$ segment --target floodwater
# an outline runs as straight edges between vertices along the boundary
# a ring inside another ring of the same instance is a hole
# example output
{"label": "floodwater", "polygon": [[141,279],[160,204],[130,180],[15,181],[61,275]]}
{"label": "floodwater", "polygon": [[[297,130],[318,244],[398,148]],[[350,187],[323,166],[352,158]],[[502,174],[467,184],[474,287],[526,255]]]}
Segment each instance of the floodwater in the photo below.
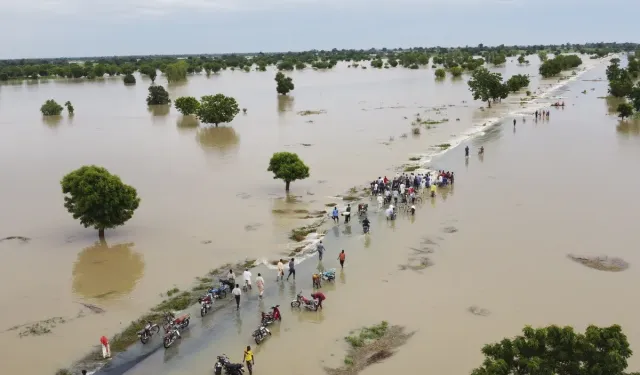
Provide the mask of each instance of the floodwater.
{"label": "floodwater", "polygon": [[[188,127],[174,109],[145,107],[146,80],[126,88],[118,78],[94,82],[55,82],[0,86],[0,169],[5,183],[0,185],[3,209],[0,237],[19,235],[32,238],[28,243],[2,241],[2,283],[0,318],[7,327],[59,316],[69,320],[46,336],[19,338],[16,331],[0,333],[0,343],[11,346],[11,355],[1,361],[3,371],[49,372],[65,366],[97,344],[101,334],[112,335],[162,298],[159,294],[175,285],[185,287],[196,277],[221,264],[249,257],[272,259],[291,247],[285,234],[301,222],[294,216],[273,214],[272,209],[323,209],[330,197],[407,161],[409,156],[433,153],[432,145],[455,142],[475,127],[521,107],[516,94],[491,111],[478,111],[467,88],[466,79],[434,81],[432,69],[361,70],[341,66],[334,72],[303,71],[291,73],[297,88],[290,99],[276,96],[272,73],[225,72],[217,77],[192,76],[187,84],[168,87],[172,97],[221,93],[235,97],[249,111],[224,128]],[[530,117],[513,132],[511,125],[493,127],[474,140],[473,148],[483,142],[487,151],[482,161],[472,158],[466,166],[458,148],[435,159],[434,166],[456,171],[456,189],[425,205],[414,222],[400,221],[389,229],[377,223],[369,241],[357,235],[359,228],[330,228],[326,241],[331,252],[342,246],[350,250],[344,280],[328,296],[328,308],[318,315],[301,314],[283,322],[282,334],[264,345],[256,359],[261,369],[286,367],[297,373],[322,373],[321,362],[340,363],[343,336],[352,328],[384,319],[418,332],[396,357],[367,371],[373,373],[414,366],[415,358],[425,358],[430,367],[439,372],[464,373],[480,363],[481,345],[517,333],[524,324],[622,324],[634,345],[633,302],[625,300],[625,291],[633,285],[632,214],[638,208],[631,195],[638,181],[629,171],[639,151],[637,126],[621,124],[606,114],[606,82],[577,81],[564,94],[567,108],[552,112],[550,121],[536,123]],[[59,180],[67,171],[91,163],[104,166],[138,189],[143,202],[132,220],[123,227],[107,232],[107,245],[96,243],[97,233],[81,227],[63,208]],[[251,325],[190,355],[179,354],[167,361],[174,365],[140,364],[135,373],[200,373],[211,366],[218,350],[239,352],[256,323],[247,318]],[[311,168],[311,178],[291,184],[296,199],[285,199],[284,185],[265,171],[271,153],[284,150],[297,152]],[[566,260],[566,253],[620,255],[632,264],[632,269],[616,275],[594,271]],[[397,271],[425,236],[434,242],[433,265],[421,273]],[[77,115],[55,123],[43,122],[37,109],[48,98],[73,102]],[[413,137],[410,123],[418,111],[423,119],[450,119]],[[537,58],[529,57],[533,64],[525,68],[512,63],[498,70],[506,75],[536,72]],[[104,307],[106,313],[96,315],[83,311],[81,301]],[[492,311],[489,317],[477,317],[466,311],[473,304]],[[603,65],[585,74],[582,79],[604,78]],[[533,79],[530,88],[534,91],[557,84]],[[293,359],[289,353],[304,342],[306,351]],[[299,116],[297,111],[324,110],[323,115]],[[33,350],[43,353],[40,362],[31,361]],[[441,232],[446,225],[459,229],[455,234]],[[602,176],[604,169],[616,177]]]}

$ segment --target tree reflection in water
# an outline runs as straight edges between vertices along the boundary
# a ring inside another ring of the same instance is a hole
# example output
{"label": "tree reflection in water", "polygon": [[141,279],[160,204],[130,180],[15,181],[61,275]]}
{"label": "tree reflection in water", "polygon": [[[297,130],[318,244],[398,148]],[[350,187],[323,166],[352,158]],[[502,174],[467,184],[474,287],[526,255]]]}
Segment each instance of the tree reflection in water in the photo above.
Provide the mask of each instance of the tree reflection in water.
{"label": "tree reflection in water", "polygon": [[216,127],[212,126],[210,127],[203,127],[197,131],[196,138],[201,147],[206,151],[212,151],[224,154],[229,151],[237,149],[240,139],[233,127],[228,127],[222,126]]}

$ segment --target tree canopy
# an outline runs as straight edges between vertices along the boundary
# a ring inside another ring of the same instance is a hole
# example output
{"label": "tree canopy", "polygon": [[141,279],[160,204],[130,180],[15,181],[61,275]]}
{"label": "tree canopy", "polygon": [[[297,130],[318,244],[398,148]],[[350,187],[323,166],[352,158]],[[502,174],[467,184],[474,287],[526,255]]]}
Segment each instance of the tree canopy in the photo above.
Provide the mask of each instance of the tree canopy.
{"label": "tree canopy", "polygon": [[286,77],[282,72],[278,72],[275,77],[275,80],[277,84],[276,89],[278,93],[278,94],[285,95],[289,93],[287,92],[293,91],[295,87],[291,77]]}
{"label": "tree canopy", "polygon": [[58,104],[55,100],[51,99],[49,99],[42,105],[40,109],[41,113],[45,116],[55,116],[60,115],[63,110],[63,107]]}
{"label": "tree canopy", "polygon": [[239,112],[239,108],[236,100],[232,97],[228,97],[222,94],[217,94],[215,95],[210,95],[202,97],[198,108],[195,113],[201,122],[218,126],[218,124],[231,122]]}
{"label": "tree canopy", "polygon": [[526,75],[519,74],[511,77],[507,80],[506,84],[508,87],[510,92],[516,92],[520,90],[521,89],[528,87],[530,82],[529,77],[530,76]]}
{"label": "tree canopy", "polygon": [[168,64],[165,68],[164,73],[167,78],[168,82],[175,82],[182,81],[186,80],[189,67],[188,63],[183,60],[181,60],[171,64]]}
{"label": "tree canopy", "polygon": [[468,82],[469,88],[473,95],[474,100],[481,100],[488,103],[488,106],[491,107],[491,100],[506,98],[508,94],[508,89],[505,84],[502,83],[502,75],[499,73],[492,73],[482,66],[473,71],[471,78]]}
{"label": "tree canopy", "polygon": [[123,80],[125,85],[131,85],[136,83],[136,81],[135,77],[131,74],[128,74],[124,76]]}
{"label": "tree canopy", "polygon": [[64,206],[72,214],[74,219],[79,219],[83,227],[92,227],[98,230],[100,238],[104,238],[104,230],[122,225],[132,217],[134,212],[139,207],[140,199],[137,195],[136,189],[123,183],[118,176],[110,174],[105,168],[93,165],[82,167],[65,175],[61,181],[62,191],[64,195]]}
{"label": "tree canopy", "polygon": [[556,55],[553,59],[547,60],[540,65],[539,69],[539,73],[545,78],[551,77],[556,75],[565,70],[576,68],[582,64],[582,60],[576,55]]}
{"label": "tree canopy", "polygon": [[445,69],[441,68],[437,68],[434,73],[436,78],[441,79],[445,77],[446,76],[446,72]]}
{"label": "tree canopy", "polygon": [[195,114],[200,106],[199,101],[194,97],[180,97],[175,100],[174,104],[176,108],[179,112],[185,116]]}
{"label": "tree canopy", "polygon": [[157,85],[153,85],[148,88],[149,93],[146,100],[148,105],[165,105],[170,103],[169,93],[161,86]]}
{"label": "tree canopy", "polygon": [[74,108],[71,102],[69,101],[68,101],[64,104],[68,111],[69,115],[73,115],[74,113]]}
{"label": "tree canopy", "polygon": [[602,328],[590,325],[584,334],[575,332],[572,327],[560,327],[553,325],[547,327],[534,329],[528,326],[523,329],[523,334],[512,339],[505,338],[498,343],[485,345],[482,349],[485,359],[482,366],[473,370],[471,375],[622,375],[627,367],[627,360],[632,354],[627,338],[618,325]]}
{"label": "tree canopy", "polygon": [[618,117],[619,117],[623,120],[628,117],[630,117],[633,113],[633,109],[634,109],[632,105],[628,103],[620,103],[617,108]]}
{"label": "tree canopy", "polygon": [[284,152],[277,152],[271,157],[267,171],[274,173],[274,179],[282,179],[285,183],[285,190],[288,192],[290,188],[290,183],[293,181],[308,178],[310,175],[309,168],[299,157],[296,153]]}

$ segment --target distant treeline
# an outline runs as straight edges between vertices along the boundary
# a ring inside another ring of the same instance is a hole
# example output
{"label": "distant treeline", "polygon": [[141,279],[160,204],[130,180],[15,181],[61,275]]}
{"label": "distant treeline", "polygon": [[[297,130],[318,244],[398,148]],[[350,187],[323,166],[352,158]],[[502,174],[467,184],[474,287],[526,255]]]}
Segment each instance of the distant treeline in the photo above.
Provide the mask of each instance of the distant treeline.
{"label": "distant treeline", "polygon": [[56,78],[78,78],[95,79],[105,76],[127,75],[137,71],[155,79],[156,71],[160,71],[171,80],[181,79],[185,74],[216,73],[225,69],[250,71],[252,67],[259,71],[265,71],[268,66],[275,66],[280,70],[304,69],[310,67],[316,69],[331,69],[340,61],[351,62],[354,68],[364,61],[370,61],[373,68],[386,68],[399,66],[414,69],[427,65],[440,65],[448,69],[458,67],[468,70],[472,70],[486,62],[496,65],[504,64],[507,57],[526,55],[551,53],[555,55],[570,52],[592,55],[593,58],[602,57],[610,53],[637,51],[640,45],[635,43],[589,43],[579,44],[517,46],[484,46],[448,48],[443,47],[354,50],[314,50],[302,52],[238,54],[208,55],[139,56],[31,59],[0,60],[0,81],[23,79]]}

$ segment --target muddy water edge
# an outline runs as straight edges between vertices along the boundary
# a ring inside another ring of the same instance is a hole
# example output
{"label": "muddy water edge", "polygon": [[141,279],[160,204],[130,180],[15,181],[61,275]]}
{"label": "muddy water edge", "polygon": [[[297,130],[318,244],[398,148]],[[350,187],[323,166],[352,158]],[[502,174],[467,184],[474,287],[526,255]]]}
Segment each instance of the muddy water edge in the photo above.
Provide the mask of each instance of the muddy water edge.
{"label": "muddy water edge", "polygon": [[[37,85],[3,86],[2,117],[2,171],[13,183],[2,185],[3,208],[12,215],[1,215],[6,236],[21,235],[31,238],[28,242],[5,241],[1,244],[5,260],[1,273],[4,285],[13,285],[2,290],[3,307],[0,314],[7,327],[56,317],[65,320],[48,335],[19,338],[16,331],[2,332],[0,342],[12,346],[12,355],[1,362],[7,371],[26,370],[45,373],[66,365],[97,343],[99,335],[117,332],[164,297],[158,293],[173,286],[190,285],[194,275],[203,275],[211,268],[243,258],[274,257],[292,250],[286,235],[307,214],[297,210],[321,210],[330,199],[326,198],[370,176],[378,175],[392,163],[446,141],[495,112],[479,112],[471,101],[465,80],[434,82],[432,69],[419,70],[355,71],[342,67],[335,72],[294,72],[297,88],[293,98],[276,98],[273,91],[272,76],[235,72],[209,78],[193,77],[187,85],[168,86],[172,97],[210,94],[213,89],[235,96],[249,111],[247,116],[240,115],[231,126],[217,129],[192,128],[172,111],[145,108],[146,85],[123,87],[119,79],[90,82],[50,81]],[[134,219],[124,227],[107,233],[107,244],[95,244],[95,232],[81,229],[63,209],[58,183],[61,176],[80,164],[102,164],[137,188],[144,202]],[[312,179],[294,184],[295,199],[285,199],[282,184],[272,180],[265,167],[270,153],[284,149],[297,152],[312,166]],[[73,101],[77,115],[55,123],[43,122],[36,111],[40,104],[48,98]],[[420,137],[410,137],[412,116],[420,112],[425,119],[450,121],[427,128]],[[510,64],[500,70],[506,75],[536,72],[536,63],[526,68]],[[395,237],[374,240],[393,247],[402,246]],[[96,314],[80,303],[94,303],[107,312]],[[34,351],[48,354],[40,362],[29,361]],[[327,110],[323,114],[303,116],[297,113],[306,110]],[[354,168],[343,168],[345,157],[335,151],[343,149]],[[453,208],[445,208],[437,215],[447,217]],[[42,294],[44,284],[50,292]]]}
{"label": "muddy water edge", "polygon": [[[519,333],[524,325],[568,324],[581,331],[589,324],[605,325],[620,324],[636,351],[640,342],[640,329],[634,313],[640,306],[632,296],[640,277],[634,270],[640,259],[633,246],[637,241],[633,219],[640,205],[633,197],[640,180],[633,172],[640,157],[640,138],[636,123],[622,123],[607,114],[606,91],[606,82],[589,81],[604,76],[604,67],[596,69],[561,92],[568,106],[563,110],[552,110],[549,121],[536,121],[531,117],[518,116],[515,130],[509,118],[469,143],[473,157],[465,161],[462,146],[434,161],[433,167],[457,171],[456,186],[439,192],[437,199],[427,199],[414,219],[403,217],[391,224],[375,214],[371,234],[365,238],[355,220],[350,228],[343,224],[329,229],[325,241],[328,251],[322,267],[337,267],[336,255],[343,247],[348,253],[346,266],[334,286],[325,284],[326,308],[319,313],[290,311],[286,305],[299,289],[310,293],[310,275],[300,271],[295,283],[273,284],[273,275],[268,275],[269,291],[263,303],[249,297],[238,314],[231,310],[219,315],[211,326],[227,326],[194,346],[187,343],[146,360],[132,369],[130,374],[204,374],[210,371],[216,354],[224,352],[239,361],[244,345],[252,344],[249,335],[258,321],[257,310],[274,303],[283,304],[284,320],[269,340],[256,350],[256,370],[261,373],[324,374],[323,367],[342,366],[346,347],[343,339],[352,329],[386,320],[416,333],[393,357],[364,371],[368,374],[409,373],[420,367],[439,373],[467,373],[482,362],[481,346]],[[627,271],[614,273],[591,269],[570,260],[567,254],[620,257],[632,265]],[[630,371],[640,368],[640,357],[634,355],[629,362]],[[487,151],[482,159],[474,153],[482,145]],[[305,262],[305,270],[316,266],[317,258]],[[195,328],[194,337],[204,335]]]}

